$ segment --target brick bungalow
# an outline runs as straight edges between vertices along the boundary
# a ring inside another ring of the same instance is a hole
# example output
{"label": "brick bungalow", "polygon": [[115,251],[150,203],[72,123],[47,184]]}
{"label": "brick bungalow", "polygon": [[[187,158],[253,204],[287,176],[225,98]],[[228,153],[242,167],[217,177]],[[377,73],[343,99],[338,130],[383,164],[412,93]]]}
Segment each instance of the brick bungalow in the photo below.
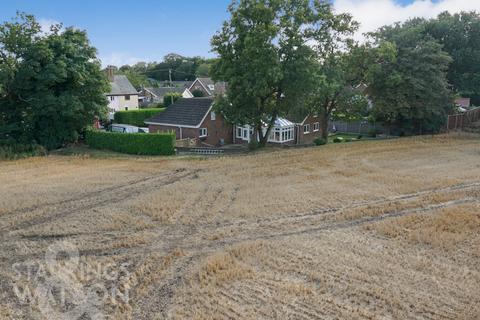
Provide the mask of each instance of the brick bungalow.
{"label": "brick bungalow", "polygon": [[170,106],[163,112],[145,121],[149,127],[150,133],[175,131],[177,140],[190,139],[196,140],[198,145],[213,146],[217,146],[225,144],[231,144],[233,135],[232,127],[226,122],[221,114],[217,113],[213,110],[213,105],[214,99],[210,97],[200,98],[180,99]]}
{"label": "brick bungalow", "polygon": [[[313,115],[310,115],[301,117],[290,116],[286,118],[278,118],[275,122],[274,126],[271,130],[271,132],[267,143],[279,145],[303,145],[312,144],[316,138],[321,137],[320,124],[318,117]],[[251,139],[251,135],[253,134],[253,128],[247,125],[245,126],[234,126],[234,135],[233,139],[234,143],[240,144],[249,143]]]}

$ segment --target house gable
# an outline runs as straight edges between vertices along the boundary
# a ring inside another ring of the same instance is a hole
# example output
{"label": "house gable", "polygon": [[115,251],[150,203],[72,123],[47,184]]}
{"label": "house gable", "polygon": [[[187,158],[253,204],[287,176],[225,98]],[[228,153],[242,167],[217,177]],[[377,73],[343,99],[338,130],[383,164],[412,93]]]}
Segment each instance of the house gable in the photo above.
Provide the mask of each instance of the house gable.
{"label": "house gable", "polygon": [[192,94],[195,91],[199,91],[203,92],[206,96],[212,96],[212,93],[206,85],[202,82],[200,78],[197,78],[188,89]]}

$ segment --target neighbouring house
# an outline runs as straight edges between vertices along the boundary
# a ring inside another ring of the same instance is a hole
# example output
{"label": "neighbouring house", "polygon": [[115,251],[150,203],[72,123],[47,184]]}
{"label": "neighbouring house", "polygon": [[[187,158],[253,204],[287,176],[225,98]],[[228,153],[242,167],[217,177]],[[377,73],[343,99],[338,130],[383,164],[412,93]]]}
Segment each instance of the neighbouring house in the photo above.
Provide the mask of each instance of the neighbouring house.
{"label": "neighbouring house", "polygon": [[182,98],[193,98],[193,96],[187,88],[179,87],[160,87],[156,88],[152,87],[147,87],[140,90],[140,94],[143,98],[143,105],[147,105],[157,103],[163,103],[165,95],[169,93],[177,93],[182,94]]}
{"label": "neighbouring house", "polygon": [[454,102],[455,104],[459,109],[459,111],[464,112],[468,111],[470,109],[471,105],[471,99],[469,98],[456,98]]}
{"label": "neighbouring house", "polygon": [[188,89],[193,94],[198,91],[202,93],[206,97],[211,97],[217,95],[222,95],[226,93],[226,82],[219,82],[215,83],[211,78],[197,78],[191,85]]}
{"label": "neighbouring house", "polygon": [[221,114],[217,113],[213,110],[214,99],[211,97],[204,97],[202,98],[191,98],[187,99],[183,98],[178,100],[163,112],[145,121],[149,128],[150,133],[165,132],[175,132],[177,140],[192,139],[196,141],[197,145],[212,146],[217,146],[227,144],[231,144],[233,135],[232,127],[225,120]]}
{"label": "neighbouring house", "polygon": [[108,101],[109,115],[110,119],[113,119],[113,114],[119,111],[139,109],[139,95],[137,91],[133,86],[125,75],[115,75],[115,67],[109,66],[106,71],[107,73],[107,77],[109,81],[111,86],[111,90],[106,94]]}

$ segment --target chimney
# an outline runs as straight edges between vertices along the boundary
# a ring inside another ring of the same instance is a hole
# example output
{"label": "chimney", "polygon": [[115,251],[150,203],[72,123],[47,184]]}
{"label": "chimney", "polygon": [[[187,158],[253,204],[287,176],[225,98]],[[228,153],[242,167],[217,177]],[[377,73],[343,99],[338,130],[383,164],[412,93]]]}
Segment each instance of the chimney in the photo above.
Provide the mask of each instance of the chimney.
{"label": "chimney", "polygon": [[107,74],[107,77],[110,82],[114,82],[114,78],[115,70],[116,68],[113,66],[109,65],[110,66],[107,66],[106,70]]}

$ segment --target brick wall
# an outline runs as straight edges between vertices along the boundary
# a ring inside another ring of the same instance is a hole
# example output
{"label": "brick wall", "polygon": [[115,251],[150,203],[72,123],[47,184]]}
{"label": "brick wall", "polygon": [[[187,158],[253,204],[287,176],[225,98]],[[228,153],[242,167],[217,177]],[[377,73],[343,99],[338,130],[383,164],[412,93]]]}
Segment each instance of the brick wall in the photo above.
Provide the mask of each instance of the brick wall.
{"label": "brick wall", "polygon": [[299,145],[306,144],[313,144],[315,139],[321,137],[321,132],[320,130],[316,131],[314,131],[314,125],[315,123],[319,123],[319,117],[310,116],[305,120],[304,125],[309,124],[310,126],[310,132],[306,134],[304,134],[304,129],[303,125],[299,125],[296,129],[298,129],[298,137],[297,135],[298,143]]}

